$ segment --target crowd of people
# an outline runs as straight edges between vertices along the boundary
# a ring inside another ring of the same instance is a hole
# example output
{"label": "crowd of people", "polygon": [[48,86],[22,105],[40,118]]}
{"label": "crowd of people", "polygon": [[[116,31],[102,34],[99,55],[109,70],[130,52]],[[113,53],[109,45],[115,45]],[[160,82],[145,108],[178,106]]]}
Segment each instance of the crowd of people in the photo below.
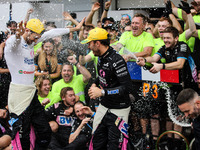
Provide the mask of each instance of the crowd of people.
{"label": "crowd of people", "polygon": [[[71,23],[65,28],[57,28],[53,22],[43,23],[38,19],[29,19],[33,9],[28,9],[25,20],[18,23],[11,20],[7,22],[7,31],[0,32],[0,149],[11,150],[24,150],[29,149],[43,150],[47,149],[58,150],[88,150],[146,149],[156,149],[156,142],[160,134],[167,130],[175,130],[184,134],[181,126],[175,124],[170,121],[167,111],[166,95],[162,87],[153,86],[153,99],[140,90],[146,88],[143,81],[132,80],[126,62],[134,62],[154,75],[162,70],[179,70],[180,84],[167,83],[166,87],[170,89],[171,101],[177,101],[177,106],[184,114],[186,118],[190,118],[193,128],[191,134],[195,139],[195,146],[198,150],[200,146],[199,120],[200,102],[200,41],[199,23],[200,17],[200,0],[195,0],[190,4],[186,1],[181,1],[178,8],[169,0],[164,0],[166,8],[160,19],[156,22],[141,14],[136,14],[132,17],[127,14],[122,14],[120,22],[107,15],[112,1],[105,2],[104,10],[100,19],[97,23],[97,27],[92,24],[94,13],[100,9],[100,3],[94,3],[87,17],[78,22],[74,13],[63,12],[63,18]],[[171,150],[176,149],[182,150],[185,148],[180,136],[170,134],[159,146],[161,150],[167,140],[165,147]],[[143,109],[139,109],[138,105],[141,101]],[[150,130],[152,137],[146,137]],[[181,19],[184,25],[179,24]]]}

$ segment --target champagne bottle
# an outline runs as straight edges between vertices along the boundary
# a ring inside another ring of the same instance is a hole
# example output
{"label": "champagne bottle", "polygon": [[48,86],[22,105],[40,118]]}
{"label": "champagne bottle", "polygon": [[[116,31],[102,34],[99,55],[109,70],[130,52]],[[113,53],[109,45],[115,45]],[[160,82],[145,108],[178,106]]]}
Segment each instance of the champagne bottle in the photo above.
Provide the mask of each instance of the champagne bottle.
{"label": "champagne bottle", "polygon": [[143,67],[144,70],[150,70],[153,66],[154,65],[148,62],[145,62],[145,65]]}

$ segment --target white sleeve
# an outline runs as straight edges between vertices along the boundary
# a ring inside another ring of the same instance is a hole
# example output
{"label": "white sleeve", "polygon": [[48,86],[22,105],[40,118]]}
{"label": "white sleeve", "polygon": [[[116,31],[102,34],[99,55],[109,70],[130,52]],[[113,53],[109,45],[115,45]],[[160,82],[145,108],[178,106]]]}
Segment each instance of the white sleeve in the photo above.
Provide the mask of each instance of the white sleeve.
{"label": "white sleeve", "polygon": [[67,34],[70,32],[69,28],[57,28],[55,29],[50,30],[46,32],[44,32],[44,33],[41,37],[37,42],[38,43],[45,40],[55,37]]}
{"label": "white sleeve", "polygon": [[6,47],[10,50],[15,50],[17,46],[18,46],[21,41],[22,36],[21,38],[20,36],[20,39],[16,39],[16,35],[13,35],[9,37],[6,41]]}

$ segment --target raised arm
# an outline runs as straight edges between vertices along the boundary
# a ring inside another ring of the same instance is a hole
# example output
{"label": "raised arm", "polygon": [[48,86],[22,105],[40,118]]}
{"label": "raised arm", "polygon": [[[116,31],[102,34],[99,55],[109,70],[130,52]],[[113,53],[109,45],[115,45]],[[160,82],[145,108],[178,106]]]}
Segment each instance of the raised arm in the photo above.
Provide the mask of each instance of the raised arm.
{"label": "raised arm", "polygon": [[63,12],[64,20],[70,21],[75,25],[77,26],[79,23],[79,22],[72,18],[72,16],[67,12]]}
{"label": "raised arm", "polygon": [[83,76],[83,82],[86,83],[90,80],[91,76],[90,72],[76,60],[74,56],[70,56],[67,58],[69,62],[75,65],[76,65],[76,66],[80,72]]}
{"label": "raised arm", "polygon": [[101,17],[101,22],[103,19],[103,18],[107,17],[107,16],[109,9],[109,8],[111,5],[112,0],[109,0],[111,1],[107,1],[105,4],[105,7],[103,13]]}
{"label": "raised arm", "polygon": [[34,12],[33,8],[32,8],[28,9],[28,10],[25,17],[24,22],[27,22],[29,19],[31,13],[32,15],[33,10]]}
{"label": "raised arm", "polygon": [[97,2],[93,4],[91,10],[86,19],[85,24],[87,25],[88,24],[92,24],[92,19],[94,14],[100,7],[100,3]]}

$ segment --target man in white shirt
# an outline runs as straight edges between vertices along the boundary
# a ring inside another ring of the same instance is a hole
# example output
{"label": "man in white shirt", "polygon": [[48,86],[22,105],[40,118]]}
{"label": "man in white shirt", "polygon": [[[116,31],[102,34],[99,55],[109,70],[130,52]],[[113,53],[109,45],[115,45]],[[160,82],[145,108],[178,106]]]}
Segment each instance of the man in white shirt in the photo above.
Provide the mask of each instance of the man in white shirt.
{"label": "man in white shirt", "polygon": [[[22,21],[18,26],[16,34],[12,36],[6,41],[5,52],[5,58],[9,69],[11,74],[11,81],[8,98],[8,105],[9,111],[11,115],[10,125],[12,126],[15,138],[13,143],[13,147],[19,148],[19,145],[21,145],[22,149],[30,149],[30,147],[34,149],[46,149],[49,144],[51,136],[51,130],[49,125],[45,117],[44,108],[42,108],[38,100],[36,89],[34,82],[34,73],[35,69],[34,64],[34,51],[33,47],[38,43],[47,39],[66,34],[70,32],[79,30],[83,23],[84,19],[82,21],[77,27],[68,29],[69,28],[59,28],[44,32],[44,27],[42,23],[39,19],[32,19],[27,22],[26,28],[24,28]],[[34,136],[29,136],[30,130],[30,126],[33,126],[35,132],[36,138],[36,142],[30,142]],[[14,143],[18,140],[21,143]]]}

